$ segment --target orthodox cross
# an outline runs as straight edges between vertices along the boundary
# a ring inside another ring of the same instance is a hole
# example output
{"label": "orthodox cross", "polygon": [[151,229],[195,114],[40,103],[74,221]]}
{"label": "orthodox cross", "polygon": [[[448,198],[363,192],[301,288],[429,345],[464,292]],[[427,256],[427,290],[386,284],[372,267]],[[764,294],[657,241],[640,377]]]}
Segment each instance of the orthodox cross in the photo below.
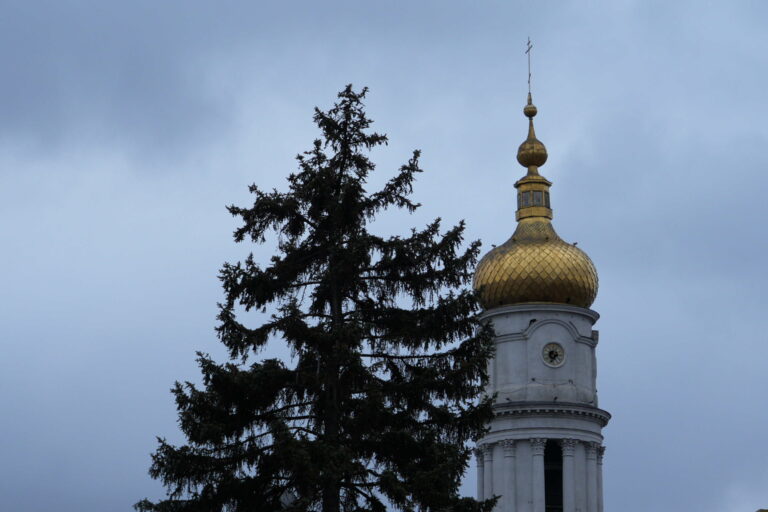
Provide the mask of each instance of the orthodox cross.
{"label": "orthodox cross", "polygon": [[527,54],[528,62],[528,83],[529,95],[531,91],[531,51],[533,47],[529,36],[528,40],[525,53]]}

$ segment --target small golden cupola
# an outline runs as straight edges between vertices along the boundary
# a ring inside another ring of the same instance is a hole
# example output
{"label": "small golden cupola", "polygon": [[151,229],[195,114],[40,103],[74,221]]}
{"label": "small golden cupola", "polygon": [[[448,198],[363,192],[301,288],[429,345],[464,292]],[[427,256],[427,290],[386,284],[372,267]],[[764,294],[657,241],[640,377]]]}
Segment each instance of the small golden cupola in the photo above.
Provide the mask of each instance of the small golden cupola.
{"label": "small golden cupola", "polygon": [[474,288],[478,292],[482,305],[487,309],[508,305],[526,303],[562,303],[588,308],[596,297],[598,286],[597,272],[590,258],[573,244],[563,241],[556,233],[551,223],[552,215],[549,190],[552,183],[539,174],[539,169],[547,160],[547,149],[536,137],[533,120],[537,112],[529,92],[527,104],[522,111],[529,120],[528,138],[518,148],[517,161],[527,169],[527,174],[514,184],[517,191],[517,227],[511,238],[485,255],[479,263],[474,276]]}

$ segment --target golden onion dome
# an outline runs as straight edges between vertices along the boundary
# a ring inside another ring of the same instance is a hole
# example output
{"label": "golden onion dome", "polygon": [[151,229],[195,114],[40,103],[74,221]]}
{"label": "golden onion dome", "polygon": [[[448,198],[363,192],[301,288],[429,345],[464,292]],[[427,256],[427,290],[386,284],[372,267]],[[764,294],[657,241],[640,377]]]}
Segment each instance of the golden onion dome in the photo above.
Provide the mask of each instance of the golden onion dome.
{"label": "golden onion dome", "polygon": [[528,137],[519,148],[517,158],[519,163],[528,169],[526,176],[516,182],[518,205],[516,216],[518,223],[517,228],[511,238],[485,255],[479,263],[474,276],[474,288],[478,292],[482,305],[487,309],[505,305],[524,303],[563,303],[587,308],[592,304],[597,294],[598,278],[596,270],[590,258],[574,244],[567,243],[558,236],[551,223],[552,215],[549,193],[551,183],[539,174],[538,167],[544,164],[547,158],[546,147],[536,138],[533,126],[533,118],[537,112],[530,94],[524,112],[529,119],[529,130]]}

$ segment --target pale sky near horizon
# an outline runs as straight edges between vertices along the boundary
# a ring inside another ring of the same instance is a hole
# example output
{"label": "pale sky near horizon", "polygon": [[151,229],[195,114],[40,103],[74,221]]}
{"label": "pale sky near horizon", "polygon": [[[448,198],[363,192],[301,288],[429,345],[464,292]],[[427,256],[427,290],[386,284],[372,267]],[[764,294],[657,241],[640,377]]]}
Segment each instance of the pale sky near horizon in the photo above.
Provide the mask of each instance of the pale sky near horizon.
{"label": "pale sky near horizon", "polygon": [[[242,258],[250,251],[265,260],[269,249],[234,244],[230,235],[237,224],[223,207],[250,204],[247,185],[283,188],[297,153],[308,148],[318,133],[311,120],[313,107],[328,108],[346,83],[370,87],[366,110],[391,143],[371,156],[379,166],[370,187],[380,184],[419,147],[424,168],[413,197],[425,205],[410,218],[385,216],[377,226],[390,234],[441,216],[448,225],[466,218],[468,239],[482,238],[485,248],[504,242],[514,229],[513,183],[524,172],[513,156],[525,136],[526,38],[533,38],[533,88],[537,133],[550,152],[542,173],[553,182],[552,197],[557,232],[589,253],[600,274],[598,372],[600,406],[614,415],[605,431],[605,509],[626,512],[749,512],[768,507],[768,365],[766,243],[768,147],[768,2],[555,1],[279,2],[23,1],[0,0],[0,231],[0,509],[16,512],[87,512],[128,510],[137,499],[161,497],[162,487],[146,475],[157,435],[181,442],[170,388],[175,380],[196,380],[195,350],[224,358],[214,333],[220,264]],[[475,466],[471,462],[462,490],[473,493]]]}

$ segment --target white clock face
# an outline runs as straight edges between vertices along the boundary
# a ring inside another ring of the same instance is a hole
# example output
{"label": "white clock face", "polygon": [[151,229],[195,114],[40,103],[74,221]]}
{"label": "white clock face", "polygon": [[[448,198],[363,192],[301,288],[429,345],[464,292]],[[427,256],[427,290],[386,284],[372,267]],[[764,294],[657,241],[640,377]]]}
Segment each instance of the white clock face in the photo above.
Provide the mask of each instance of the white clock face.
{"label": "white clock face", "polygon": [[546,364],[551,367],[558,367],[562,366],[565,360],[565,352],[563,348],[560,344],[552,342],[553,343],[548,343],[543,347],[542,354],[543,359]]}

